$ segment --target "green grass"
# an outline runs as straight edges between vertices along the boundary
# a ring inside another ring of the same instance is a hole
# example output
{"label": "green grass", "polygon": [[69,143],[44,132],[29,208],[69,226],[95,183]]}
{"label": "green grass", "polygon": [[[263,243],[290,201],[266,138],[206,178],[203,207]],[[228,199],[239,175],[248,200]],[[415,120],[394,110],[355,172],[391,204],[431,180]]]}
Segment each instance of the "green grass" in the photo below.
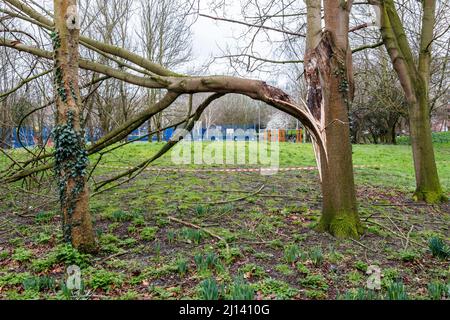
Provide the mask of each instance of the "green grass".
{"label": "green grass", "polygon": [[[353,161],[356,166],[371,166],[370,168],[356,169],[356,183],[366,183],[376,186],[396,187],[403,190],[413,190],[415,185],[412,158],[412,151],[410,145],[353,145]],[[124,166],[135,165],[153,156],[165,143],[149,143],[143,142],[128,145],[104,156],[101,165],[110,166]],[[280,143],[279,167],[303,166],[315,166],[315,160],[311,144]],[[450,190],[450,143],[447,138],[447,133],[434,134],[436,160],[442,185],[445,190]],[[184,167],[188,168],[205,167],[239,167],[243,165],[213,164],[209,165],[187,164],[177,164],[172,161],[172,150],[156,161],[151,166],[164,167]],[[257,164],[249,164],[249,159],[255,157],[255,142],[238,142],[235,150],[246,148],[246,167],[257,167]],[[25,151],[17,149],[8,151],[11,155],[20,159],[26,156]],[[11,163],[3,155],[0,159],[0,169]],[[98,173],[110,172],[111,168],[98,167]],[[211,148],[212,143],[202,143],[202,149]],[[191,149],[191,154],[199,145],[195,142]],[[95,163],[97,156],[93,155],[91,159],[91,164]],[[229,148],[230,144],[224,144],[224,149]],[[224,164],[226,159],[224,155]]]}
{"label": "green grass", "polygon": [[[370,168],[355,168],[357,183],[363,184],[367,183],[374,186],[382,186],[394,187],[404,190],[413,190],[415,185],[414,172],[411,147],[407,145],[353,145],[353,161],[355,166],[370,166]],[[113,155],[107,156],[105,161],[112,166],[132,165],[150,157],[162,147],[165,143],[136,143],[117,150]],[[315,160],[311,144],[280,143],[279,167],[315,166]],[[435,151],[438,170],[442,185],[445,190],[450,190],[450,143],[435,143]],[[227,164],[198,165],[194,164],[184,165],[175,165],[172,161],[170,152],[154,162],[153,166],[168,167],[180,166],[189,168],[204,167],[223,167]],[[248,163],[249,154],[253,154],[249,143],[245,143],[247,158],[246,167],[259,167]],[[203,143],[203,149],[207,148],[212,143]],[[235,164],[228,167],[240,167]],[[238,145],[245,144],[239,141]]]}
{"label": "green grass", "polygon": [[[450,132],[434,132],[433,134],[432,132],[432,137],[433,143],[450,143]],[[397,143],[400,144],[410,145],[410,137],[408,136],[402,136],[397,139]]]}
{"label": "green grass", "polygon": [[[447,258],[442,255],[450,242],[448,206],[398,205],[411,195],[415,185],[410,146],[354,145],[353,150],[355,165],[369,165],[374,167],[355,169],[359,208],[367,233],[360,241],[365,247],[353,241],[337,241],[331,237],[317,233],[311,227],[321,218],[321,194],[317,171],[290,171],[267,177],[255,172],[212,173],[208,172],[146,172],[129,183],[91,198],[90,205],[99,239],[100,252],[95,255],[85,255],[62,243],[61,221],[57,202],[51,202],[46,198],[54,193],[55,189],[35,189],[22,200],[23,189],[5,189],[0,202],[0,232],[3,241],[0,251],[0,299],[68,299],[73,294],[78,298],[124,299],[325,299],[347,298],[352,299],[437,299],[448,298],[450,275]],[[131,145],[105,156],[103,165],[94,174],[95,180],[100,181],[121,171],[121,167],[136,164],[155,154],[163,144],[140,143]],[[280,167],[315,166],[311,144],[283,143],[280,147]],[[450,143],[436,143],[435,150],[441,181],[446,190],[450,190]],[[71,265],[81,266],[84,291],[66,294],[63,286],[66,268]],[[382,288],[376,295],[365,288],[368,277],[367,270],[370,265],[378,265],[382,273]],[[176,167],[168,153],[153,165],[161,168]],[[388,229],[409,237],[409,244]],[[194,226],[176,222],[168,217],[175,217]],[[190,164],[186,167],[207,168],[211,166]],[[252,194],[264,184],[265,188],[258,194]],[[247,163],[246,167],[259,167]],[[205,142],[204,148],[212,145]],[[218,163],[214,167],[226,166]]]}

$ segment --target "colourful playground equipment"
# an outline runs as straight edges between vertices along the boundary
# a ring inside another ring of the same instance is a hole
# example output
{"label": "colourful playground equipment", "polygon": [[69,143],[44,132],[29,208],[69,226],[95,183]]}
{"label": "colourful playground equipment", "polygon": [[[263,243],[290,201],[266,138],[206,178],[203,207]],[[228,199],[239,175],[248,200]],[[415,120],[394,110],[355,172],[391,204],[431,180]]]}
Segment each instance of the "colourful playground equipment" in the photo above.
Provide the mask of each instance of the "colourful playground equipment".
{"label": "colourful playground equipment", "polygon": [[302,143],[303,141],[303,129],[286,130],[284,129],[266,129],[268,130],[264,130],[264,134],[263,136],[265,141],[271,141],[276,142],[274,141],[283,142],[291,142]]}

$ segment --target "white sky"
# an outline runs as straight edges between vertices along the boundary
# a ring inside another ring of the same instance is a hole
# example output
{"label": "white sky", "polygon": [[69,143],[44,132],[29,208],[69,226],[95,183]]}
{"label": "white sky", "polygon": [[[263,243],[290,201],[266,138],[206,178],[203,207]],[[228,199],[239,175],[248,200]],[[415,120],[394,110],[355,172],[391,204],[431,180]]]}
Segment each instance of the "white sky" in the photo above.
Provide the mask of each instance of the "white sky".
{"label": "white sky", "polygon": [[[199,16],[197,20],[192,26],[193,38],[193,44],[194,64],[197,69],[206,63],[211,61],[212,57],[220,57],[226,53],[222,52],[228,48],[232,54],[236,54],[240,52],[237,46],[246,44],[244,41],[240,41],[236,38],[248,29],[248,27],[241,25],[224,21],[218,21],[205,17]],[[200,13],[215,16],[228,18],[238,20],[241,15],[241,2],[235,0],[227,2],[228,6],[226,7],[225,12],[217,13],[211,12],[208,7],[208,0],[200,0]],[[209,66],[208,72],[214,74],[221,74],[233,72],[229,67],[228,58],[216,60],[214,64]],[[271,47],[264,42],[257,40],[254,44],[254,50],[262,57],[271,58]],[[268,81],[267,74],[258,72],[248,73],[243,70],[239,75],[262,79]],[[279,85],[283,85],[288,80],[282,77],[277,77],[269,80],[276,81]],[[280,34],[272,32],[271,36],[275,40],[280,39]],[[280,66],[273,66],[279,68]]]}
{"label": "white sky", "polygon": [[[243,46],[246,42],[235,39],[249,28],[245,26],[223,21],[217,21],[204,17],[199,16],[195,23],[192,25],[193,39],[193,60],[187,67],[187,69],[198,71],[202,71],[203,74],[229,74],[235,71],[230,67],[228,59],[220,59],[215,61],[215,63],[210,65],[208,70],[200,70],[204,65],[211,61],[213,57],[222,56],[227,47],[232,54],[239,53],[238,45]],[[213,16],[225,17],[238,20],[241,15],[241,1],[237,0],[226,0],[227,6],[219,12],[213,12],[210,8],[210,2],[215,0],[200,0],[200,13],[207,14]],[[244,70],[240,70],[239,76],[246,76],[263,80],[282,86],[288,81],[279,70],[283,69],[278,65],[272,65],[277,70],[276,77],[270,76],[266,73],[255,72],[249,73]],[[262,57],[269,58],[273,58],[271,53],[272,47],[266,43],[258,40],[254,44],[254,51]],[[51,10],[53,4],[53,0],[33,0],[38,4]],[[279,40],[281,35],[275,32],[270,32],[271,40]],[[139,0],[133,0],[133,5],[138,9]],[[138,19],[132,20],[131,25],[138,22]],[[185,72],[188,70],[178,70]],[[268,64],[267,67],[272,68]]]}

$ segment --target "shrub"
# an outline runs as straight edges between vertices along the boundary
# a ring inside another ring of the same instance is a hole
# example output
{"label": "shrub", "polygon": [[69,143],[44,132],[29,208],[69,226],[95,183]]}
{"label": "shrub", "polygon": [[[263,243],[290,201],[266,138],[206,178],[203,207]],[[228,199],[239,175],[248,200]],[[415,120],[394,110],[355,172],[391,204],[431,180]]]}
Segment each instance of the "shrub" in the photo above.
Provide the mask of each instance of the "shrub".
{"label": "shrub", "polygon": [[118,222],[123,222],[130,221],[133,219],[133,215],[131,213],[121,210],[117,210],[111,213],[109,218],[113,221]]}
{"label": "shrub", "polygon": [[227,264],[231,263],[235,260],[239,258],[243,257],[243,255],[241,251],[238,247],[234,247],[227,249],[223,249],[220,254],[223,259]]}
{"label": "shrub", "polygon": [[417,260],[419,256],[417,253],[411,250],[402,250],[399,252],[399,256],[402,261],[407,262],[411,262]]}
{"label": "shrub", "polygon": [[38,244],[44,244],[50,242],[51,238],[52,240],[52,235],[47,233],[39,233],[35,238],[35,239]]}
{"label": "shrub", "polygon": [[32,257],[33,256],[32,251],[29,250],[25,248],[16,248],[12,256],[12,259],[16,261],[21,262],[29,261]]}
{"label": "shrub", "polygon": [[306,290],[305,294],[308,299],[314,299],[312,300],[322,299],[326,298],[326,294],[323,291],[319,290],[309,289],[310,290]]}
{"label": "shrub", "polygon": [[202,216],[206,214],[208,210],[208,208],[201,205],[198,205],[196,208],[196,213],[198,216]]}
{"label": "shrub", "polygon": [[324,259],[323,253],[321,248],[319,247],[314,247],[309,253],[309,257],[313,263],[316,267],[321,265],[323,263]]}
{"label": "shrub", "polygon": [[218,257],[215,253],[211,252],[206,254],[207,255],[197,254],[194,257],[194,261],[198,271],[202,272],[207,270],[210,269],[218,268],[220,265],[220,261]]}
{"label": "shrub", "polygon": [[116,286],[122,284],[122,276],[119,274],[112,272],[107,271],[103,269],[99,269],[101,270],[95,270],[91,275],[89,282],[90,287],[95,290],[96,289],[102,289],[106,291],[109,291],[112,286],[115,285]]}
{"label": "shrub", "polygon": [[264,269],[262,267],[252,263],[248,264],[246,264],[239,269],[239,272],[244,274],[248,277],[262,278],[266,273]]}
{"label": "shrub", "polygon": [[404,285],[402,282],[392,282],[387,288],[387,292],[386,299],[389,300],[407,300],[409,299]]}
{"label": "shrub", "polygon": [[0,287],[9,286],[15,286],[20,284],[26,279],[30,277],[30,275],[28,272],[24,273],[19,273],[13,272],[15,273],[6,273],[5,275],[1,275],[0,278]]}
{"label": "shrub", "polygon": [[310,273],[310,271],[305,265],[301,263],[297,263],[296,266],[298,272],[302,274],[305,274],[306,275]]}
{"label": "shrub", "polygon": [[383,270],[383,276],[382,283],[384,287],[388,287],[392,282],[397,282],[401,279],[400,274],[398,270],[394,268],[387,268]]}
{"label": "shrub", "polygon": [[9,256],[9,252],[7,251],[0,251],[0,261],[7,259]]}
{"label": "shrub", "polygon": [[55,217],[55,213],[50,211],[49,212],[41,211],[42,212],[37,213],[35,217],[35,222],[38,223],[47,223],[51,221]]}
{"label": "shrub", "polygon": [[[445,284],[442,283],[437,281],[432,282],[427,285],[428,290],[428,296],[433,300],[440,300],[447,294],[447,290],[450,290]],[[448,292],[450,295],[450,291]]]}
{"label": "shrub", "polygon": [[362,277],[360,273],[356,271],[352,271],[347,274],[347,277],[348,281],[354,285],[361,283]]}
{"label": "shrub", "polygon": [[289,276],[293,274],[294,272],[290,267],[289,265],[283,264],[279,264],[275,266],[275,269],[282,274],[286,276]]}
{"label": "shrub", "polygon": [[142,229],[140,234],[142,239],[146,241],[150,241],[154,240],[157,232],[159,228],[157,227],[146,227]]}
{"label": "shrub", "polygon": [[273,295],[278,299],[283,300],[291,299],[296,296],[299,292],[298,290],[290,286],[285,282],[277,280],[270,278],[268,278],[256,284],[256,290],[260,291],[264,296],[268,296]]}
{"label": "shrub", "polygon": [[27,290],[33,290],[37,292],[40,292],[44,290],[50,290],[55,288],[55,279],[51,277],[45,276],[32,276],[34,277],[29,277],[23,280],[22,284],[24,289]]}
{"label": "shrub", "polygon": [[369,290],[364,288],[358,288],[358,290],[350,290],[346,292],[343,296],[339,296],[339,299],[344,300],[378,300],[379,298],[379,294],[373,290]]}
{"label": "shrub", "polygon": [[296,261],[299,255],[300,251],[298,245],[292,244],[288,246],[287,246],[284,251],[284,258],[287,263],[292,264]]}
{"label": "shrub", "polygon": [[76,249],[69,244],[65,244],[57,247],[53,254],[54,254],[56,264],[57,263],[63,263],[66,265],[76,265],[81,268],[85,267],[89,265],[91,260],[91,255],[81,253]]}
{"label": "shrub", "polygon": [[178,273],[183,276],[184,275],[187,273],[188,269],[188,264],[187,260],[183,258],[179,258],[176,262]]}
{"label": "shrub", "polygon": [[[450,132],[433,132],[432,135],[432,139],[433,143],[450,143]],[[405,145],[409,145],[411,144],[410,137],[408,136],[402,136],[397,139],[397,143],[400,144]]]}
{"label": "shrub", "polygon": [[300,280],[300,284],[308,288],[324,290],[328,290],[328,285],[325,278],[321,275],[317,274],[318,275],[307,275],[306,278]]}
{"label": "shrub", "polygon": [[445,259],[449,257],[450,257],[450,249],[444,242],[441,238],[437,237],[431,237],[429,240],[429,247],[431,252],[433,256],[441,259]]}
{"label": "shrub", "polygon": [[200,244],[200,243],[204,236],[203,232],[200,230],[188,228],[183,228],[182,232],[182,236],[186,239],[191,242],[193,242],[196,244]]}
{"label": "shrub", "polygon": [[364,273],[367,272],[368,266],[365,262],[361,261],[357,261],[354,263],[354,267],[358,270],[364,272]]}
{"label": "shrub", "polygon": [[234,282],[231,288],[230,296],[231,300],[253,300],[255,295],[255,291],[252,285],[248,284],[244,279],[243,277],[237,277],[234,281]]}
{"label": "shrub", "polygon": [[219,300],[220,289],[218,284],[216,280],[214,278],[210,278],[201,282],[199,286],[199,293],[200,299],[205,300]]}
{"label": "shrub", "polygon": [[167,239],[169,243],[173,243],[174,242],[176,237],[176,233],[173,229],[167,231]]}

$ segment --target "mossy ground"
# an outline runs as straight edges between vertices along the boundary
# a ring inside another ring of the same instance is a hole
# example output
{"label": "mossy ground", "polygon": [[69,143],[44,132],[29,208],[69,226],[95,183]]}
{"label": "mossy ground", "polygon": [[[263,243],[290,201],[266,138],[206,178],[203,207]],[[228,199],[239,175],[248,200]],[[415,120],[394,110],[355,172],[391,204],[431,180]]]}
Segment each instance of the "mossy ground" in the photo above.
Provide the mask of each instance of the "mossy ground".
{"label": "mossy ground", "polygon": [[[266,177],[254,172],[146,172],[137,179],[114,190],[94,196],[90,203],[101,250],[95,257],[82,255],[62,246],[61,218],[58,213],[57,192],[55,187],[27,190],[25,185],[0,186],[0,299],[66,299],[70,297],[61,285],[67,265],[78,264],[81,268],[86,290],[74,298],[99,299],[176,299],[201,297],[200,283],[212,277],[226,289],[223,298],[232,294],[232,285],[239,274],[254,289],[254,299],[333,299],[354,296],[366,287],[368,265],[380,266],[383,275],[381,292],[377,293],[377,299],[389,296],[392,283],[402,282],[410,299],[428,299],[432,297],[428,285],[437,283],[445,286],[450,283],[449,261],[433,257],[426,242],[436,234],[449,244],[450,204],[428,205],[413,202],[414,180],[409,146],[354,146],[354,164],[373,166],[355,170],[359,210],[366,233],[357,240],[339,240],[329,235],[315,231],[320,219],[321,197],[317,171],[289,171]],[[118,167],[137,163],[154,152],[159,145],[135,144],[106,157],[105,165]],[[280,167],[314,165],[314,160],[310,145],[282,144]],[[436,145],[436,156],[444,190],[450,190],[450,145]],[[95,176],[96,181],[117,173],[118,169],[100,167]],[[168,155],[154,165],[165,168],[173,166]],[[177,222],[170,217],[194,224],[207,230],[199,230]],[[263,185],[262,192],[251,195]],[[225,240],[227,244],[210,234],[214,234]]]}

